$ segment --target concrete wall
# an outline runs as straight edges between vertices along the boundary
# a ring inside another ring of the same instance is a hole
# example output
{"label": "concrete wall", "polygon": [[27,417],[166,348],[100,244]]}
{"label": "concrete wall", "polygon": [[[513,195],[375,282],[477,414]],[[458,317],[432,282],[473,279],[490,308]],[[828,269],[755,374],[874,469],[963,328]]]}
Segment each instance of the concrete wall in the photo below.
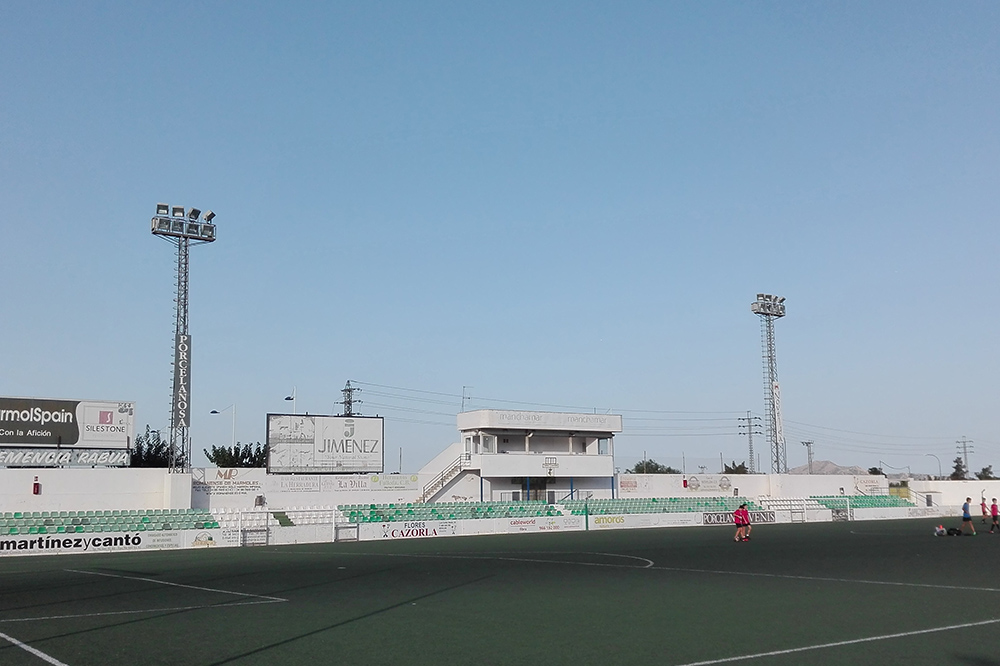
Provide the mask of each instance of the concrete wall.
{"label": "concrete wall", "polygon": [[191,492],[192,507],[213,509],[220,507],[246,509],[254,508],[256,498],[263,496],[267,509],[285,509],[295,507],[333,507],[344,504],[391,503],[415,502],[426,480],[419,475],[393,474],[322,475],[268,475],[264,469],[233,469],[199,468],[192,470],[193,482]]}
{"label": "concrete wall", "polygon": [[418,473],[423,475],[427,475],[430,478],[440,473],[460,456],[464,453],[464,448],[462,442],[458,442],[452,444],[437,455],[422,467]]}
{"label": "concrete wall", "polygon": [[484,477],[536,477],[547,476],[551,468],[558,477],[606,477],[611,478],[614,474],[614,458],[609,455],[596,455],[561,453],[516,453],[473,455],[470,460],[473,467],[481,470]]}
{"label": "concrete wall", "polygon": [[[190,506],[191,492],[191,476],[183,474],[170,474],[164,469],[129,469],[107,468],[83,469],[31,469],[9,468],[0,470],[0,511],[7,512],[23,511],[102,510],[164,508],[186,508]],[[42,492],[38,495],[31,494],[34,477],[39,479]]]}
{"label": "concrete wall", "polygon": [[985,495],[987,504],[991,504],[992,498],[1000,498],[1000,480],[992,481],[971,480],[959,481],[909,481],[909,488],[923,494],[931,494],[937,504],[947,507],[953,507],[956,511],[964,502],[967,497],[971,497],[973,505],[973,515],[978,515],[980,498]]}
{"label": "concrete wall", "polygon": [[690,497],[728,495],[748,497],[767,496],[804,497],[821,495],[888,494],[888,482],[884,476],[783,475],[704,475],[622,474],[617,477],[618,497]]}

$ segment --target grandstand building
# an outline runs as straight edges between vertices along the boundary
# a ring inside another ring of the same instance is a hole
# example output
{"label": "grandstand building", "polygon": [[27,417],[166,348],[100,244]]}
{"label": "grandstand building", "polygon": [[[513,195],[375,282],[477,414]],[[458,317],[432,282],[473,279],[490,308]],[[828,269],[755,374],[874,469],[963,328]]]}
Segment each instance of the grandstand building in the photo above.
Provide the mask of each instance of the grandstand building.
{"label": "grandstand building", "polygon": [[460,413],[457,418],[460,441],[450,446],[426,465],[419,474],[429,479],[422,490],[420,501],[520,501],[539,500],[551,503],[580,496],[614,498],[614,434],[622,431],[621,415],[491,410],[476,410]]}

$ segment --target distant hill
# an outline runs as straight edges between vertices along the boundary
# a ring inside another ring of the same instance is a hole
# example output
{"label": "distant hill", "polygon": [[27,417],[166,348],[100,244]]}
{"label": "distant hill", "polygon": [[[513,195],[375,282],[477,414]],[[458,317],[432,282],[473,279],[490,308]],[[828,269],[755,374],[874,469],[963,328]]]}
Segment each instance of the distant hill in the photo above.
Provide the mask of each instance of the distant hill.
{"label": "distant hill", "polygon": [[[829,461],[814,461],[813,466],[813,474],[818,475],[868,475],[868,470],[857,466],[841,466]],[[789,474],[809,474],[809,468],[807,464],[787,470]]]}

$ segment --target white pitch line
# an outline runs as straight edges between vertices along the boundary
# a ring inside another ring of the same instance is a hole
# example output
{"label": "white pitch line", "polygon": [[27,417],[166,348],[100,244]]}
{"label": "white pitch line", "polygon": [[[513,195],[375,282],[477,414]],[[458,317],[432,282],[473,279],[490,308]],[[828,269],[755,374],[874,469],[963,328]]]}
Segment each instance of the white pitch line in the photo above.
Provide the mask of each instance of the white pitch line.
{"label": "white pitch line", "polygon": [[668,571],[722,575],[760,577],[795,580],[860,584],[938,589],[968,591],[991,592],[1000,592],[999,588],[994,588],[923,583],[914,583],[891,581],[810,576],[786,574],[778,574],[758,572],[743,572],[719,570],[707,570],[690,568],[664,567],[654,566],[650,569]]}
{"label": "white pitch line", "polygon": [[385,556],[390,557],[449,559],[489,560],[557,564],[632,569],[638,569],[719,575],[759,577],[794,580],[906,587],[998,593],[1000,588],[905,582],[810,576],[801,575],[719,570],[658,566],[650,560],[635,556],[601,553],[583,553],[585,554],[604,555],[637,559],[649,563],[643,567],[623,564],[590,562],[492,555],[455,555],[433,554],[412,554],[360,552],[356,553],[341,553],[345,555]]}
{"label": "white pitch line", "polygon": [[1000,619],[987,620],[905,632],[833,642],[808,646],[730,657],[688,663],[677,666],[710,666],[718,664],[756,659],[765,657],[786,655],[815,650],[900,638],[981,626],[1000,623]]}
{"label": "white pitch line", "polygon": [[4,633],[0,632],[0,638],[1,638],[43,660],[54,666],[66,666],[68,665],[37,649],[30,646]]}
{"label": "white pitch line", "polygon": [[84,618],[150,613],[182,611],[206,609],[214,609],[274,603],[278,603],[270,600],[256,600],[254,601],[242,601],[208,605],[199,605],[115,611],[45,616],[0,619],[0,624],[5,623]]}
{"label": "white pitch line", "polygon": [[79,570],[66,569],[65,571],[82,574],[148,582],[163,585],[226,594],[267,600],[271,602],[287,602],[288,600],[283,598],[249,593],[247,593],[183,584],[143,577],[138,577],[107,573]]}

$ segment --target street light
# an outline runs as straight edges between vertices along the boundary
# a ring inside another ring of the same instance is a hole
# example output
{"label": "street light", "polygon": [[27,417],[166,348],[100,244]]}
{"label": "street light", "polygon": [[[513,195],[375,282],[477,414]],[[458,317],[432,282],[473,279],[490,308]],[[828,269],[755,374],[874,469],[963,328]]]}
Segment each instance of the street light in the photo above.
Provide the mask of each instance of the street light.
{"label": "street light", "polygon": [[236,442],[235,432],[236,416],[236,407],[235,403],[234,403],[222,410],[212,410],[209,414],[217,415],[231,409],[232,411],[232,445],[235,450]]}
{"label": "street light", "polygon": [[932,454],[929,453],[924,455],[927,456],[934,457],[937,462],[939,470],[938,479],[940,479],[943,477],[940,459],[934,454]]}
{"label": "street light", "polygon": [[283,398],[287,401],[292,401],[293,405],[293,414],[296,414],[296,389],[293,385],[293,390],[290,395]]}

